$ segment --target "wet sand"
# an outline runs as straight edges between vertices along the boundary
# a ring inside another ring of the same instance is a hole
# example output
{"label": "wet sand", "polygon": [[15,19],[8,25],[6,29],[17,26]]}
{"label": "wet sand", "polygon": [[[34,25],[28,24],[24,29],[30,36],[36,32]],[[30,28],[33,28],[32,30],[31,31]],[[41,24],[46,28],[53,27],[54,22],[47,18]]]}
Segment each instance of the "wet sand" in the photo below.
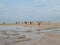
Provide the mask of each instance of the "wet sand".
{"label": "wet sand", "polygon": [[0,24],[0,45],[60,45],[60,24],[58,23],[41,23],[41,25],[33,24],[32,25],[28,24]]}
{"label": "wet sand", "polygon": [[45,37],[42,37],[39,41],[34,44],[38,45],[60,45],[60,35],[53,34],[49,34]]}

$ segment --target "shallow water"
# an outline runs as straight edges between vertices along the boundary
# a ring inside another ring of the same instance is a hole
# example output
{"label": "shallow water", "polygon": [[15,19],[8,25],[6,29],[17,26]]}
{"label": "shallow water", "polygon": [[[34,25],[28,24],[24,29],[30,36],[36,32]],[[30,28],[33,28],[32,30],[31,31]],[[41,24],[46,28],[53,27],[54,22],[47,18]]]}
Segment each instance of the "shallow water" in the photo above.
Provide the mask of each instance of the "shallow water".
{"label": "shallow water", "polygon": [[[28,42],[34,42],[40,39],[41,38],[43,38],[41,37],[46,35],[43,33],[52,32],[60,34],[60,28],[56,29],[46,30],[37,31],[38,27],[39,26],[32,26],[34,27],[29,26],[31,27],[18,26],[0,26],[0,43],[4,44],[8,42],[11,43],[12,40],[14,43],[14,40],[19,40],[18,37],[18,36],[25,35],[25,38],[29,38],[32,39]],[[8,37],[10,38],[7,38]],[[10,40],[11,40],[11,41],[10,42]],[[24,41],[23,40],[23,42],[24,42]]]}

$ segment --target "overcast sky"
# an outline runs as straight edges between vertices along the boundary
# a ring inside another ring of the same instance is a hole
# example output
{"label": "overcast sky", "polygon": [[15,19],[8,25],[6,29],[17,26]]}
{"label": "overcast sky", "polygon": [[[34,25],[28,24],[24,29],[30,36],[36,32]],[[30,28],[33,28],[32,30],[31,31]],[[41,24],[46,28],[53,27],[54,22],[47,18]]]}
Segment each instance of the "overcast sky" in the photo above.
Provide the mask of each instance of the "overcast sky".
{"label": "overcast sky", "polygon": [[44,21],[60,21],[60,0],[0,0],[0,22],[5,22],[3,21],[7,22],[20,21],[39,21],[37,20],[41,21],[39,20]]}

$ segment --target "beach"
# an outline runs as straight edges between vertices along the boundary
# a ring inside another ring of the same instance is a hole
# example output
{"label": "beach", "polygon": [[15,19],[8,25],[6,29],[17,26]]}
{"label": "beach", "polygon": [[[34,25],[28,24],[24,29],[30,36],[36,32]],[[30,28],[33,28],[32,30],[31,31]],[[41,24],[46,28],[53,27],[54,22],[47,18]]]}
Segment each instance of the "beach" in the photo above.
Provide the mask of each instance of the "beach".
{"label": "beach", "polygon": [[0,24],[0,45],[60,45],[60,23],[50,22],[44,22],[40,24],[39,25],[36,21],[36,23],[28,24],[30,23],[26,24],[22,23],[24,24],[21,23],[15,24]]}

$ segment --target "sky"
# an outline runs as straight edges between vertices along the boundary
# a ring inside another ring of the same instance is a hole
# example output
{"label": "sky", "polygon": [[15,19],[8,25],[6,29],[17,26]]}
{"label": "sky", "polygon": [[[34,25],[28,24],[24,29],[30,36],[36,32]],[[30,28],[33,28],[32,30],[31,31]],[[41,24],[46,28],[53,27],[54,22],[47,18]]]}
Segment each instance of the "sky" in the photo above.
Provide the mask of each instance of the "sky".
{"label": "sky", "polygon": [[0,0],[0,22],[9,22],[22,21],[59,21],[60,23],[60,0]]}

